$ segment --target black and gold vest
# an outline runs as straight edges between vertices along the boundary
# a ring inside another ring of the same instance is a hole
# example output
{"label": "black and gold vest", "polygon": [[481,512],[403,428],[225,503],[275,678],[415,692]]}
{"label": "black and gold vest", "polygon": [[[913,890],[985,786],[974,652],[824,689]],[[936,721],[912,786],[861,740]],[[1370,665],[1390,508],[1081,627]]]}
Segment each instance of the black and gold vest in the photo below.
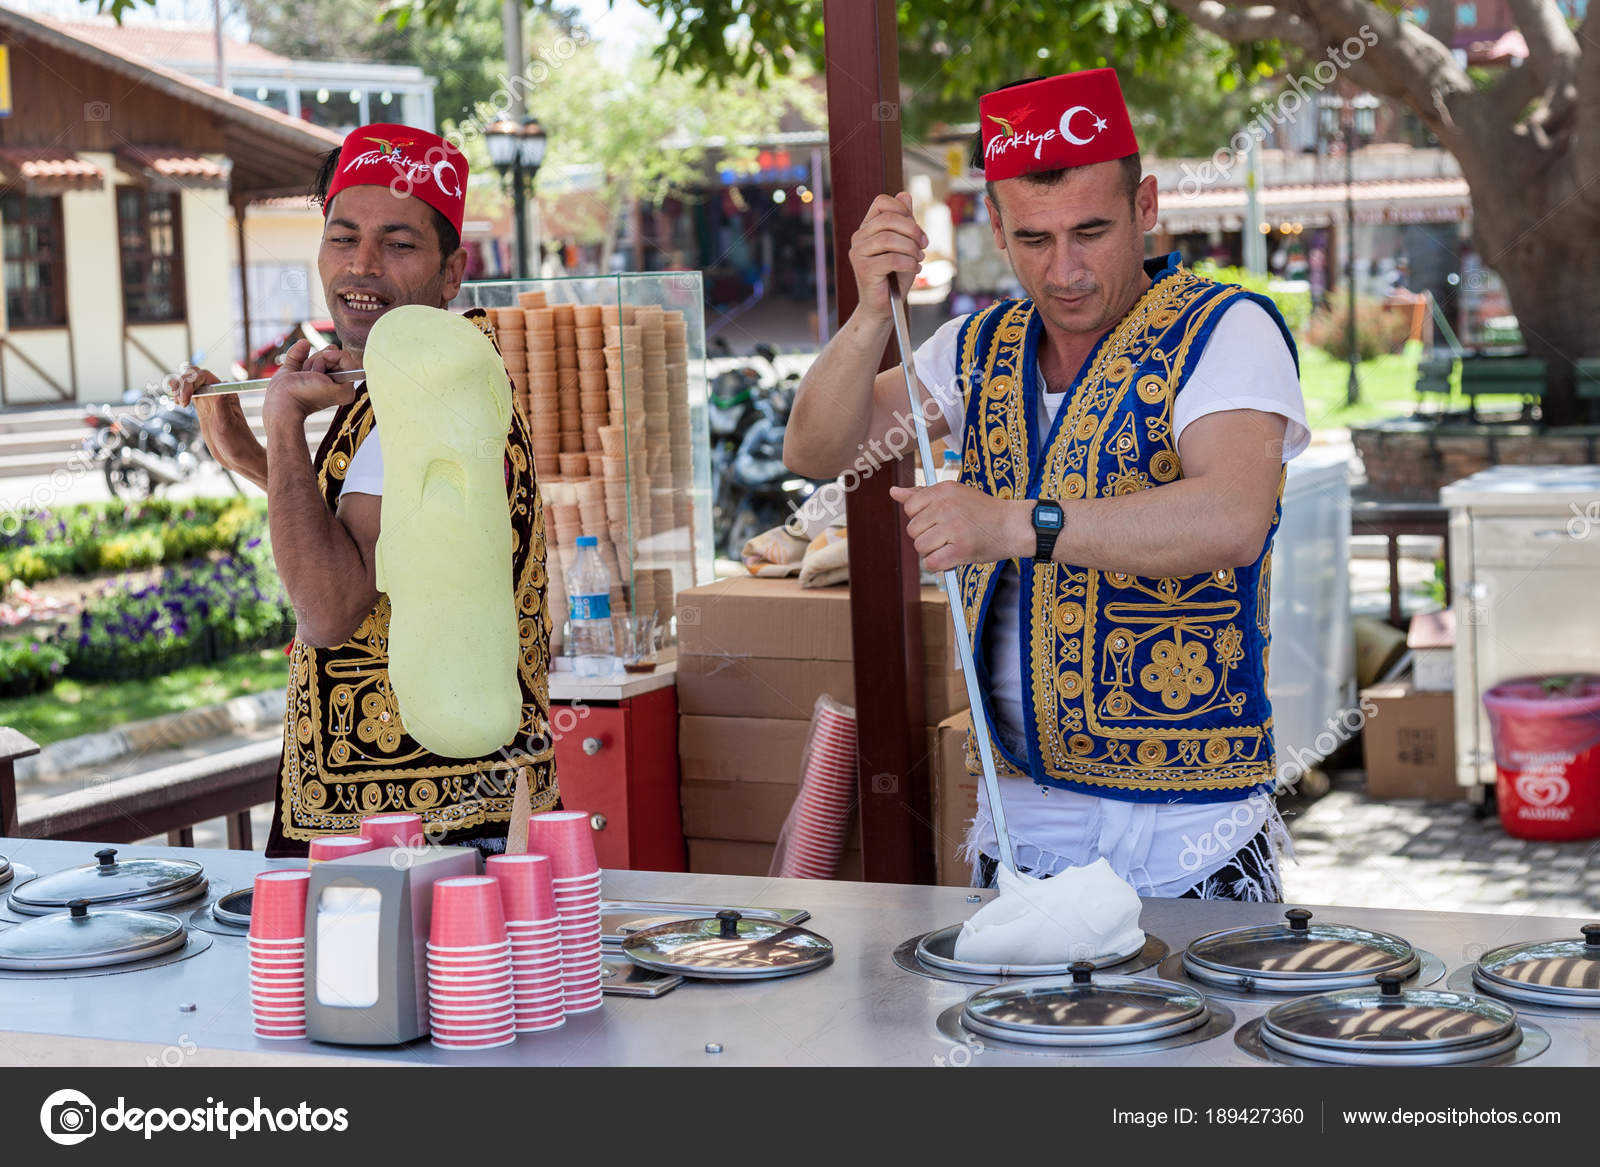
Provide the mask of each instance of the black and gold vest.
{"label": "black and gold vest", "polygon": [[[993,736],[996,764],[1008,775],[1032,777],[1036,783],[1133,801],[1198,802],[1240,798],[1274,781],[1273,723],[1267,694],[1270,551],[1281,511],[1282,476],[1276,508],[1262,548],[1252,565],[1178,578],[1149,578],[1026,559],[1020,561],[1020,639],[1026,757],[1014,756]],[[962,482],[1002,498],[1088,499],[1120,496],[1171,482],[1183,476],[1172,428],[1173,405],[1226,308],[1248,297],[1269,311],[1294,353],[1294,343],[1270,299],[1193,274],[1173,254],[1146,263],[1154,284],[1092,351],[1035,458],[1040,423],[1035,354],[1043,326],[1030,300],[1003,301],[972,317],[959,334],[958,367],[967,396]],[[958,568],[963,605],[983,691],[990,689],[982,645],[1001,563],[981,563]],[[976,744],[969,734],[968,767],[977,772]]]}
{"label": "black and gold vest", "polygon": [[[379,812],[419,813],[430,833],[457,833],[510,818],[516,769],[526,768],[533,812],[552,809],[558,798],[548,699],[549,627],[543,515],[528,428],[521,411],[515,409],[504,455],[513,535],[513,564],[521,651],[518,667],[524,713],[516,738],[499,752],[476,759],[444,758],[430,753],[406,733],[387,674],[388,597],[383,595],[347,643],[319,649],[298,640],[293,644],[274,836],[305,842],[322,835],[356,832],[362,817]],[[373,409],[363,386],[354,402],[339,409],[314,463],[326,505],[335,509],[353,455],[374,424]],[[466,314],[493,339],[485,314],[475,310]]]}

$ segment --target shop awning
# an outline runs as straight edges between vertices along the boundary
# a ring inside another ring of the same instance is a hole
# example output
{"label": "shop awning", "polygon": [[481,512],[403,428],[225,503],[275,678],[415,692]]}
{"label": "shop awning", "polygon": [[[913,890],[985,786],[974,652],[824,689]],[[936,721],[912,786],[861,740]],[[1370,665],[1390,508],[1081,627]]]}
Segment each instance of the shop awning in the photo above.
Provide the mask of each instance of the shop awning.
{"label": "shop awning", "polygon": [[[1461,221],[1471,216],[1470,190],[1464,178],[1442,178],[1358,181],[1350,189],[1357,223],[1408,223]],[[1190,193],[1180,190],[1160,190],[1158,228],[1173,234],[1243,228],[1247,194],[1242,187],[1206,188]],[[1344,220],[1346,212],[1346,185],[1339,182],[1264,187],[1259,194],[1260,221],[1276,227],[1285,222],[1306,227],[1324,227]]]}
{"label": "shop awning", "polygon": [[8,185],[20,187],[26,195],[49,196],[71,191],[98,190],[103,184],[104,176],[100,168],[67,150],[18,146],[0,148],[0,174]]}
{"label": "shop awning", "polygon": [[115,150],[116,157],[130,176],[157,188],[228,188],[229,166],[192,151],[176,147],[122,146]]}

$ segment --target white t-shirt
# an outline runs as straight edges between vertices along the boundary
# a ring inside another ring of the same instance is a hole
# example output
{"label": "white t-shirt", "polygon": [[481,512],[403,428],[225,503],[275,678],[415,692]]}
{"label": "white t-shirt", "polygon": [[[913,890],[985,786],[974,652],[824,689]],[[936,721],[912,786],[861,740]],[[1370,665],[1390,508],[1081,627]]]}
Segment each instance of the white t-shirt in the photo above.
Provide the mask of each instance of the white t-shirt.
{"label": "white t-shirt", "polygon": [[[1176,895],[1218,870],[1267,821],[1269,799],[1195,804],[1135,803],[1042,786],[1024,780],[1002,780],[1007,824],[1018,864],[1047,875],[1103,857],[1143,895]],[[1227,306],[1173,405],[1174,448],[1189,423],[1212,413],[1245,409],[1278,414],[1287,419],[1282,458],[1286,463],[1310,445],[1302,393],[1292,356],[1273,319],[1255,302],[1242,300]],[[1020,582],[1016,568],[1007,564],[996,583],[983,645],[989,671],[996,733],[1014,755],[1028,755],[1022,731],[1022,669],[1018,631]],[[915,352],[917,375],[940,406],[952,434],[965,432],[965,404],[957,382],[958,338],[966,316],[946,323]],[[1051,393],[1037,367],[1040,442],[1050,429],[1070,387]],[[979,812],[969,841],[992,858],[998,849],[985,793],[980,785]],[[1224,835],[1234,842],[1197,865],[1195,853],[1213,850],[1202,843]],[[1249,821],[1241,821],[1241,806],[1251,810]]]}
{"label": "white t-shirt", "polygon": [[382,496],[383,462],[377,427],[375,422],[349,461],[341,494],[360,493]]}

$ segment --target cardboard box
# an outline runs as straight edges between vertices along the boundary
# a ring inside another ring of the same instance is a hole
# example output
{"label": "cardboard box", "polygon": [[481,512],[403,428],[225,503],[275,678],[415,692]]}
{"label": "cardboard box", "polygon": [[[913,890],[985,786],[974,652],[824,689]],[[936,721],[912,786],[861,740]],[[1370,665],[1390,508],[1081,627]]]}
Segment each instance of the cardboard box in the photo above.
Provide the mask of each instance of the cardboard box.
{"label": "cardboard box", "polygon": [[[688,838],[689,871],[696,873],[760,876],[768,876],[774,850],[773,843],[762,843]],[[863,874],[859,829],[857,825],[852,843],[842,854],[834,877],[840,880],[862,880]],[[803,902],[779,906],[806,907]]]}
{"label": "cardboard box", "polygon": [[935,841],[936,881],[942,886],[970,886],[971,872],[969,863],[961,859],[958,854],[978,806],[978,789],[982,778],[968,773],[965,758],[966,733],[973,723],[969,709],[941,722],[937,730],[937,747],[932,775]]}
{"label": "cardboard box", "polygon": [[[854,705],[854,678],[852,661],[832,659],[813,660],[743,656],[684,655],[680,650],[676,675],[679,714],[708,716],[810,720],[817,697],[825,694],[845,704]],[[951,670],[924,674],[925,698],[923,724],[934,725],[968,705],[963,674]]]}
{"label": "cardboard box", "polygon": [[1418,798],[1443,801],[1458,801],[1465,795],[1456,778],[1453,693],[1419,692],[1408,681],[1371,687],[1361,691],[1361,704],[1375,706],[1362,731],[1368,795],[1374,798]]}
{"label": "cardboard box", "polygon": [[798,786],[801,763],[810,727],[809,710],[806,719],[759,718],[683,715],[679,717],[678,744],[680,778],[685,782],[742,781],[780,784],[793,788]]}
{"label": "cardboard box", "polygon": [[[800,587],[797,578],[770,579],[735,577],[677,593],[678,655],[753,657],[778,659],[850,661],[853,657],[849,586],[808,589]],[[940,672],[953,670],[954,654],[948,602],[941,588],[923,588],[922,593],[922,634],[926,667]]]}
{"label": "cardboard box", "polygon": [[1445,610],[1413,615],[1407,638],[1407,646],[1413,657],[1413,685],[1417,692],[1454,692],[1454,661],[1455,620],[1453,611]]}
{"label": "cardboard box", "polygon": [[[735,718],[687,717],[680,719],[680,796],[685,834],[702,839],[775,843],[801,787],[801,763],[810,722]],[[936,728],[929,726],[924,744],[930,756],[937,750]]]}

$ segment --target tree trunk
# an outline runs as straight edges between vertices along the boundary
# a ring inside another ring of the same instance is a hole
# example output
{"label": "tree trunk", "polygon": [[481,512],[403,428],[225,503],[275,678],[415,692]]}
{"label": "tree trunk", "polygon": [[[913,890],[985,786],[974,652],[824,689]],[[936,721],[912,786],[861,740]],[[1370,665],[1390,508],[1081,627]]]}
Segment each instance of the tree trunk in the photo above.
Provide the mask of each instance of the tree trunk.
{"label": "tree trunk", "polygon": [[[1549,172],[1561,170],[1567,151],[1551,147],[1556,165],[1544,174],[1529,173],[1490,149],[1458,151],[1473,195],[1475,240],[1483,263],[1501,276],[1529,354],[1547,361],[1548,385],[1541,411],[1545,424],[1558,426],[1583,423],[1587,407],[1576,397],[1576,359],[1600,356],[1600,224],[1583,201],[1565,194]],[[1504,128],[1482,127],[1485,146]]]}

